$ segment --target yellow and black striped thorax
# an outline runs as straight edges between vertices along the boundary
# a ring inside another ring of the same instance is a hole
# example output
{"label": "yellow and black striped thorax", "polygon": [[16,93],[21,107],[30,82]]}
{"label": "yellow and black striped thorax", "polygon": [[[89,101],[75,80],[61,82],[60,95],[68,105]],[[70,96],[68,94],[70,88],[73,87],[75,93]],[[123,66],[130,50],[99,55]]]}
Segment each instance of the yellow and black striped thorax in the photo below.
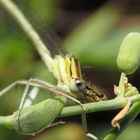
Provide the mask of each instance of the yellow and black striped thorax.
{"label": "yellow and black striped thorax", "polygon": [[77,77],[81,78],[82,76],[81,77],[81,72],[80,65],[77,59],[76,60],[73,56],[65,55],[64,57],[60,55],[56,55],[54,59],[53,70],[53,74],[56,79],[60,82],[65,83],[67,85],[69,85],[72,79],[76,79]]}
{"label": "yellow and black striped thorax", "polygon": [[79,61],[72,56],[66,55],[64,57],[60,55],[56,55],[54,59],[53,68],[53,74],[56,79],[57,79],[59,84],[61,83],[64,87],[65,84],[66,86],[70,92],[72,92],[75,96],[77,98],[83,102],[92,102],[97,101],[104,100],[104,95],[100,93],[95,91],[92,86],[91,86],[84,81],[82,77],[81,70],[80,66]]}

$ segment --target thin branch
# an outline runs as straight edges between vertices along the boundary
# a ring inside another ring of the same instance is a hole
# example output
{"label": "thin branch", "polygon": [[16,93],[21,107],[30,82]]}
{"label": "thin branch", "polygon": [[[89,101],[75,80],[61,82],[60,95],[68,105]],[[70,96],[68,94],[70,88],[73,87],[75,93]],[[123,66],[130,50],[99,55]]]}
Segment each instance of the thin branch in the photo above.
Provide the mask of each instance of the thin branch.
{"label": "thin branch", "polygon": [[119,91],[118,95],[120,95],[124,96],[125,92],[125,85],[126,83],[125,82],[126,74],[122,72],[121,75],[119,83]]}
{"label": "thin branch", "polygon": [[[140,101],[140,96],[139,94],[131,97],[124,98],[126,97],[123,98],[123,97],[120,98],[118,97],[114,99],[105,101],[95,102],[91,103],[83,104],[83,106],[85,109],[87,113],[101,111],[116,109],[122,108],[126,105],[128,100],[130,100],[132,104],[133,103],[139,101]],[[75,106],[65,107],[62,111],[60,115],[61,117],[66,116],[70,116],[74,115],[81,114],[83,111],[80,106],[76,105],[78,106]]]}
{"label": "thin branch", "polygon": [[126,115],[127,116],[123,118],[120,123],[121,127],[120,130],[116,128],[113,128],[109,133],[103,140],[115,140],[125,129],[136,117],[140,112],[140,102],[135,102],[137,103],[134,103],[130,109],[129,113]]}
{"label": "thin branch", "polygon": [[51,64],[53,60],[51,56],[50,52],[45,45],[37,33],[29,22],[19,8],[10,0],[0,0],[0,3],[4,8],[15,20],[26,34],[30,40],[31,40],[38,52],[43,61],[50,71],[51,71]]}

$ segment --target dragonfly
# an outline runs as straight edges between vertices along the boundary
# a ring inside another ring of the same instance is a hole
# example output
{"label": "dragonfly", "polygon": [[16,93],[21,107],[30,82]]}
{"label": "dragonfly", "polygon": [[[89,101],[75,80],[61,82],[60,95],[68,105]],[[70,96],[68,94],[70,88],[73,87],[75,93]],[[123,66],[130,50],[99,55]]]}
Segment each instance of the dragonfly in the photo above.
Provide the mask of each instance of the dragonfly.
{"label": "dragonfly", "polygon": [[[68,54],[58,54],[52,55],[51,51],[49,50],[43,42],[40,37],[32,26],[17,6],[11,1],[4,0],[0,0],[0,3],[4,6],[6,10],[11,11],[12,15],[32,42],[48,69],[50,71],[57,81],[57,85],[54,85],[48,82],[39,79],[31,78],[28,80],[19,80],[14,82],[5,88],[1,91],[0,92],[0,96],[4,95],[6,93],[17,85],[19,84],[22,85],[26,85],[25,88],[20,104],[18,111],[17,120],[19,124],[19,130],[20,128],[20,115],[23,108],[32,104],[32,102],[37,96],[39,87],[40,88],[47,89],[47,90],[56,95],[61,95],[78,104],[82,107],[83,111],[82,116],[82,123],[86,133],[87,131],[86,116],[84,106],[83,108],[82,104],[92,102],[96,102],[101,101],[106,99],[105,95],[95,90],[93,85],[87,83],[84,79],[81,71],[81,67],[79,62],[74,56],[67,53]],[[28,91],[30,86],[34,87],[32,91],[28,94]],[[10,6],[8,7],[6,3],[8,2]]]}

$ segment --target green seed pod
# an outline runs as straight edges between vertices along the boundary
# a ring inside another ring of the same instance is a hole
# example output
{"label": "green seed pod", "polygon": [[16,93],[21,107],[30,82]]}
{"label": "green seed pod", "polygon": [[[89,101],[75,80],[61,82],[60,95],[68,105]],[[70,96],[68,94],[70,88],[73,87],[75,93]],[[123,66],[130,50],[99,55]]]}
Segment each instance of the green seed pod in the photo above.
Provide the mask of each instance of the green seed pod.
{"label": "green seed pod", "polygon": [[135,72],[137,69],[140,63],[140,33],[135,32],[133,33],[129,33],[123,40],[118,54],[117,61],[117,65],[119,69],[123,72],[127,74],[131,74]]}
{"label": "green seed pod", "polygon": [[13,129],[19,133],[21,133],[27,135],[32,135],[37,133],[41,131],[47,127],[47,126],[53,122],[56,117],[58,117],[58,116],[62,110],[65,104],[67,99],[65,97],[61,96],[56,96],[55,98],[51,98],[34,105],[24,108],[23,109],[21,112],[19,120],[20,124],[20,129],[18,124],[17,117],[18,111],[13,113],[13,115],[8,116],[4,117],[0,117],[0,123],[11,129]]}

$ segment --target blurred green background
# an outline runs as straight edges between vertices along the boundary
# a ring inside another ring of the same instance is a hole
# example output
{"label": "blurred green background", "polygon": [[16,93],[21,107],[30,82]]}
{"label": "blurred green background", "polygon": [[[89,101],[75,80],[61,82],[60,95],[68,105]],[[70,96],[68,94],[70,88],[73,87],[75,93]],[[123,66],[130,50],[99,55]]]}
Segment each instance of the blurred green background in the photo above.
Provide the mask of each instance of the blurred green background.
{"label": "blurred green background", "polygon": [[[122,1],[108,0],[86,0],[88,1],[80,0],[37,0],[13,0],[20,8],[38,32],[44,41],[53,52],[57,50],[56,45],[59,49],[63,49],[79,59],[82,66],[83,75],[85,79],[100,88],[103,92],[107,94],[108,98],[113,98],[113,85],[118,83],[120,73],[115,64],[118,50],[122,40],[127,33],[136,31],[140,31],[140,0],[126,0]],[[5,11],[0,4],[0,89],[3,89],[7,85],[16,80],[21,79],[27,79],[31,77],[34,77],[56,83],[55,80],[44,65],[37,53],[34,47],[13,19]],[[115,111],[110,111],[106,112],[92,113],[87,115],[89,130],[101,137],[103,137],[110,127],[110,121],[117,112]],[[23,87],[18,86],[9,92],[4,96],[0,98],[0,114],[5,115],[10,114],[18,108],[23,91]],[[26,139],[33,140],[42,140],[47,139],[43,136],[46,134],[47,130],[36,136],[24,136],[17,133],[6,128],[0,127],[0,140],[10,140],[8,139],[21,140]],[[136,121],[130,125],[120,137],[119,140],[138,140],[140,136],[139,132],[140,128],[139,116]],[[140,72],[137,71],[135,74],[129,77],[131,83],[137,87],[140,91],[140,84],[139,80]],[[38,102],[47,98],[48,98],[48,94],[41,92],[35,102]],[[75,117],[65,118],[63,119],[72,122],[80,122],[80,116]]]}

